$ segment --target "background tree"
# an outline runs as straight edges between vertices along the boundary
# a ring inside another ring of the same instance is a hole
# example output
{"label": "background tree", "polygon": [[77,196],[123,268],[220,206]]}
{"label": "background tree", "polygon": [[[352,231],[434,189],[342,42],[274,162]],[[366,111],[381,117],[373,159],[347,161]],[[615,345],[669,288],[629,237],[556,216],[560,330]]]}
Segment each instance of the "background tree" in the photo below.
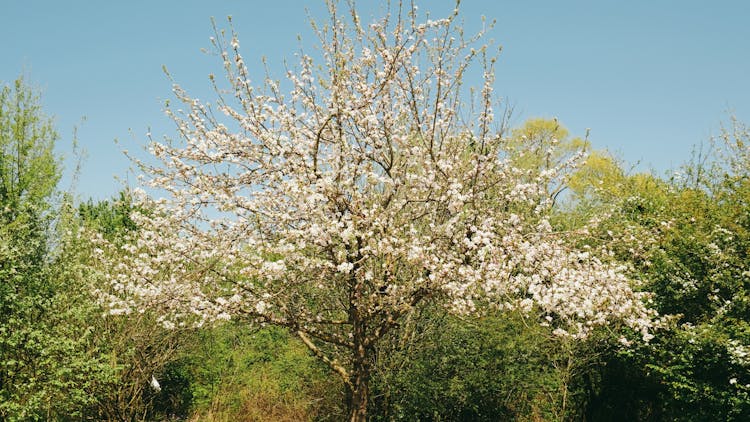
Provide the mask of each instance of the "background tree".
{"label": "background tree", "polygon": [[58,137],[51,119],[42,112],[39,95],[19,78],[10,86],[4,86],[0,96],[0,419],[9,421],[105,419],[134,420],[149,416],[154,394],[149,395],[148,381],[163,368],[174,348],[165,339],[174,339],[177,333],[166,330],[154,320],[150,325],[143,323],[148,315],[122,323],[114,319],[101,319],[103,310],[91,294],[97,279],[91,268],[91,243],[81,236],[83,225],[94,225],[113,241],[133,224],[128,220],[129,204],[124,196],[117,207],[105,202],[81,207],[80,217],[69,196],[58,191],[61,163],[53,151]]}
{"label": "background tree", "polygon": [[514,166],[525,169],[535,170],[529,174],[536,179],[539,174],[549,173],[557,176],[553,178],[543,178],[529,181],[544,182],[550,198],[553,202],[570,186],[570,178],[580,172],[575,168],[584,164],[582,158],[586,156],[585,168],[589,166],[589,162],[593,157],[589,154],[590,144],[587,139],[583,139],[579,137],[570,137],[568,130],[556,119],[533,118],[528,120],[520,127],[513,129],[510,136],[505,142],[504,148]]}
{"label": "background tree", "polygon": [[42,112],[39,95],[26,85],[21,77],[10,86],[4,85],[0,94],[0,178],[0,198],[4,206],[2,212],[10,218],[25,212],[39,214],[48,208],[60,176],[60,160],[55,155],[53,150],[55,143],[59,138],[51,119]]}
{"label": "background tree", "polygon": [[42,112],[39,95],[19,78],[11,86],[3,86],[0,96],[0,420],[44,420],[60,417],[80,417],[82,410],[92,399],[87,390],[89,383],[102,369],[99,358],[87,355],[86,344],[90,334],[80,320],[84,314],[75,299],[75,289],[67,290],[69,281],[80,287],[57,256],[52,239],[59,240],[61,234],[58,216],[57,185],[60,175],[60,162],[53,152],[55,142],[59,139],[51,119]]}
{"label": "background tree", "polygon": [[748,166],[747,131],[736,122],[732,129],[724,132],[721,141],[713,145],[713,152],[685,166],[668,181],[648,174],[628,175],[612,161],[602,166],[604,174],[617,177],[602,177],[602,184],[589,184],[590,188],[580,192],[581,211],[588,216],[592,206],[599,210],[598,230],[592,231],[592,240],[607,243],[619,259],[631,262],[635,277],[644,280],[643,288],[653,292],[654,307],[662,314],[673,316],[670,329],[661,333],[652,344],[627,351],[610,351],[600,369],[601,382],[595,383],[588,411],[593,419],[644,420],[745,420],[750,412],[748,349],[750,344],[747,307],[748,273],[748,207],[747,172]]}
{"label": "background tree", "polygon": [[36,369],[46,349],[47,327],[30,324],[45,315],[54,294],[46,280],[47,232],[49,221],[45,213],[59,177],[59,163],[53,152],[54,143],[58,138],[50,119],[41,113],[38,96],[18,78],[11,86],[4,85],[0,94],[0,276],[2,282],[0,288],[0,413],[4,418],[16,414],[32,416],[44,408],[49,399],[44,388],[45,368]]}
{"label": "background tree", "polygon": [[[348,389],[350,420],[366,419],[373,362],[380,341],[426,299],[435,299],[456,312],[473,312],[485,302],[497,308],[533,311],[561,336],[585,337],[594,327],[621,321],[647,334],[651,317],[617,265],[568,247],[555,233],[546,218],[550,204],[545,180],[554,180],[558,172],[514,167],[506,160],[505,141],[495,129],[492,88],[494,61],[476,37],[466,38],[457,23],[457,11],[446,19],[421,21],[416,11],[400,3],[388,17],[364,27],[354,9],[345,17],[331,1],[329,23],[316,27],[321,41],[321,65],[303,53],[298,68],[290,71],[284,84],[267,76],[260,87],[253,86],[235,34],[217,33],[214,42],[223,63],[229,86],[224,87],[212,76],[219,99],[212,107],[192,98],[177,85],[174,92],[187,111],[167,109],[181,136],[148,146],[160,164],[140,163],[152,186],[167,194],[165,199],[139,198],[149,212],[131,215],[139,228],[121,247],[100,238],[100,269],[108,272],[112,290],[99,292],[112,314],[130,314],[156,308],[165,326],[199,325],[236,316],[288,328],[337,374]],[[484,81],[475,108],[463,104],[462,78],[477,59]]]}

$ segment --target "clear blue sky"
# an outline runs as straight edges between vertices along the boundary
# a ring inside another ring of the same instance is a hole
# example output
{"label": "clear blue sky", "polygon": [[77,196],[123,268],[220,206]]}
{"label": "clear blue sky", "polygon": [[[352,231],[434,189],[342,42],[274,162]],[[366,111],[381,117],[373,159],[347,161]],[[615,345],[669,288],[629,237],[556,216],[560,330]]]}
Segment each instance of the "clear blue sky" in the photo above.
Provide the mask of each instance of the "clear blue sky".
{"label": "clear blue sky", "polygon": [[[689,159],[691,148],[716,133],[730,111],[750,123],[750,2],[744,1],[504,1],[463,0],[462,13],[468,33],[479,28],[482,14],[499,22],[489,36],[504,47],[497,69],[497,93],[514,105],[516,125],[531,117],[556,117],[577,136],[591,128],[590,138],[595,146],[610,149],[631,164],[641,162],[639,169],[653,169],[660,173]],[[261,55],[278,66],[297,49],[297,34],[303,35],[303,43],[310,51],[316,42],[306,22],[306,7],[313,17],[325,18],[322,1],[242,1],[238,0],[202,1],[62,1],[0,0],[0,81],[10,82],[24,71],[32,83],[42,89],[44,110],[54,116],[63,139],[59,148],[71,168],[70,141],[73,126],[79,126],[79,143],[88,153],[76,191],[82,199],[114,196],[121,185],[113,177],[125,177],[129,164],[119,149],[136,150],[145,144],[145,134],[150,127],[155,136],[171,133],[171,122],[162,114],[162,100],[171,98],[170,83],[160,69],[165,64],[178,82],[201,99],[212,99],[207,77],[210,72],[220,73],[220,61],[199,51],[209,46],[211,15],[222,25],[225,16],[232,15],[247,64],[258,64]],[[430,10],[435,18],[444,16],[454,3],[446,0],[419,1],[420,11]],[[365,18],[377,12],[376,2],[359,1]]]}

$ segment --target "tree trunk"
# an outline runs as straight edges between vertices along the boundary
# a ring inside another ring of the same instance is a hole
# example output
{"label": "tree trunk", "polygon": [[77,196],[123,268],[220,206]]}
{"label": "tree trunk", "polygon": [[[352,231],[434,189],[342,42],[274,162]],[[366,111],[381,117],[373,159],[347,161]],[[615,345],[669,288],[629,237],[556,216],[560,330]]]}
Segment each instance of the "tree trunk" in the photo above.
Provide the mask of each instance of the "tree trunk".
{"label": "tree trunk", "polygon": [[367,337],[367,324],[353,306],[353,336],[352,371],[350,374],[350,393],[348,402],[349,418],[350,422],[365,422],[367,419],[367,411],[369,395],[369,386],[371,370],[372,347]]}
{"label": "tree trunk", "polygon": [[367,419],[367,410],[369,395],[369,368],[361,368],[361,370],[355,370],[352,382],[352,389],[349,401],[349,406],[350,422],[365,422]]}

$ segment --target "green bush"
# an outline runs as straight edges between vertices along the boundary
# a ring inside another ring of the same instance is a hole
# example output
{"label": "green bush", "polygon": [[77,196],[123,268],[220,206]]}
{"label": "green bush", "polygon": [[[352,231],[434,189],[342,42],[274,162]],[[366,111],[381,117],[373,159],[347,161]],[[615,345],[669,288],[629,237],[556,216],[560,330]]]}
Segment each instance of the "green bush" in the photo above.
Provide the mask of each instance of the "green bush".
{"label": "green bush", "polygon": [[192,395],[193,419],[212,421],[259,421],[338,420],[342,418],[343,388],[340,382],[331,376],[327,367],[321,366],[302,343],[279,327],[268,327],[252,330],[245,323],[237,322],[224,325],[200,333],[198,343],[184,357],[179,365],[189,373]]}
{"label": "green bush", "polygon": [[550,336],[548,329],[510,312],[478,318],[461,318],[433,309],[415,319],[414,326],[404,327],[395,336],[409,336],[410,340],[390,342],[404,347],[379,351],[374,387],[374,420],[473,421],[518,420],[564,420],[566,414],[574,415],[577,394],[569,388],[581,368],[573,366],[573,356],[585,360],[580,350],[571,349],[572,344]]}

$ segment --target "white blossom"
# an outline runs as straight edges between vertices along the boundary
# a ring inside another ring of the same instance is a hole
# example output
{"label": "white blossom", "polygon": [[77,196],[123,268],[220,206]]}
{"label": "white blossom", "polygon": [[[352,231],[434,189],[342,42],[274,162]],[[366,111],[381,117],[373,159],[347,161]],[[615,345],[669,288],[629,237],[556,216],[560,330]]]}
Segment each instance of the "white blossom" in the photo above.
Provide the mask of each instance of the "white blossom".
{"label": "white blossom", "polygon": [[[484,304],[534,313],[559,336],[584,337],[599,325],[628,324],[648,339],[654,314],[643,305],[644,294],[633,291],[626,269],[605,257],[573,249],[548,221],[550,202],[545,181],[566,170],[562,166],[528,178],[529,170],[514,168],[505,157],[503,137],[494,132],[492,60],[483,70],[486,80],[473,119],[459,114],[461,78],[475,55],[458,53],[472,47],[470,40],[456,39],[452,47],[433,40],[456,23],[452,18],[391,29],[384,20],[351,37],[342,22],[324,30],[340,44],[324,44],[322,69],[304,54],[284,85],[268,79],[254,88],[234,35],[223,59],[232,97],[222,95],[213,112],[175,85],[174,92],[186,111],[166,110],[181,132],[180,139],[150,145],[156,164],[141,162],[150,196],[143,190],[134,191],[137,211],[131,217],[138,227],[120,247],[96,236],[97,255],[110,286],[97,292],[115,314],[150,308],[166,315],[163,325],[202,324],[239,314],[263,322],[291,327],[320,356],[315,344],[323,341],[359,360],[357,343],[371,345],[427,297],[446,298],[445,305],[455,312],[479,312]],[[327,362],[340,374],[347,373],[330,358]]]}

